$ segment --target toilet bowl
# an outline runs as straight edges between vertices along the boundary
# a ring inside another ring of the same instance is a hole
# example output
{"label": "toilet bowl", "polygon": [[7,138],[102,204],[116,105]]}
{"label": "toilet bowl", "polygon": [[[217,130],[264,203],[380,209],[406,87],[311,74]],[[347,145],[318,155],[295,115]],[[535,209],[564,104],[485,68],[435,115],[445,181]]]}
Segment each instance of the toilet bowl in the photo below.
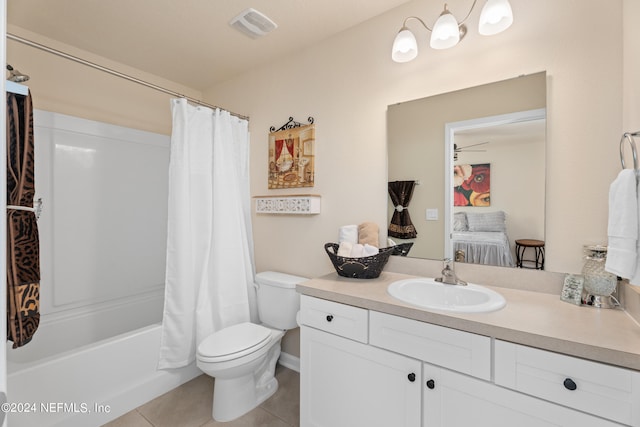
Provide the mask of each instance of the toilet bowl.
{"label": "toilet bowl", "polygon": [[198,345],[196,360],[197,366],[205,373],[215,378],[212,415],[214,419],[221,422],[230,421],[243,415],[258,406],[277,391],[278,383],[275,377],[275,367],[281,352],[281,340],[287,330],[298,326],[295,318],[299,308],[299,297],[295,290],[295,285],[308,279],[275,272],[264,272],[256,274],[257,302],[262,325],[246,322],[227,327],[210,335]]}

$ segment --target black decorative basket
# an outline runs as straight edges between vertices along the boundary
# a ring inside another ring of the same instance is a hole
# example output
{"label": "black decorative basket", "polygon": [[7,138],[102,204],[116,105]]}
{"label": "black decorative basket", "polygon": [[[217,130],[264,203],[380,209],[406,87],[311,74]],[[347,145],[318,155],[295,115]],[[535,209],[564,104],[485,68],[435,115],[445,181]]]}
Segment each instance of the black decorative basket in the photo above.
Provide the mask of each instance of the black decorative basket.
{"label": "black decorative basket", "polygon": [[407,243],[403,243],[390,247],[394,250],[393,251],[392,255],[402,256],[406,257],[414,243],[413,242],[409,242]]}
{"label": "black decorative basket", "polygon": [[379,277],[390,256],[393,252],[393,247],[384,248],[380,248],[378,254],[372,256],[357,258],[342,257],[337,255],[339,245],[335,243],[326,243],[324,247],[339,276],[362,279],[371,279]]}

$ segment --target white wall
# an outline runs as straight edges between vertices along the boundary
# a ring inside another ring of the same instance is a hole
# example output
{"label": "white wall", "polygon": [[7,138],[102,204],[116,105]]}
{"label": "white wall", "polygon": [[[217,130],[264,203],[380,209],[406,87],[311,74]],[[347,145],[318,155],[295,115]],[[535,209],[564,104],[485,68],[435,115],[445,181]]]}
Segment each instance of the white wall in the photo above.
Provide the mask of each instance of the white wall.
{"label": "white wall", "polygon": [[624,112],[623,119],[624,130],[633,132],[640,130],[640,79],[637,78],[640,74],[640,26],[638,22],[640,18],[640,2],[636,0],[624,0],[623,3],[624,56],[623,69],[623,85],[624,89],[623,100]]}
{"label": "white wall", "polygon": [[[170,95],[143,86],[35,48],[7,39],[7,60],[18,69],[29,75],[30,79],[27,83],[32,93],[34,109],[39,109],[136,129],[169,135],[171,131]],[[9,32],[27,39],[118,71],[131,76],[197,99],[201,99],[201,93],[195,90],[90,53],[11,25],[8,25]]]}
{"label": "white wall", "polygon": [[[582,244],[606,243],[607,201],[608,187],[620,169],[617,146],[622,129],[622,0],[587,0],[578,2],[567,0],[511,0],[515,18],[515,24],[505,33],[489,38],[479,36],[473,26],[479,14],[479,9],[472,14],[469,34],[460,45],[444,52],[428,49],[428,33],[415,27],[422,49],[419,57],[411,63],[397,65],[390,60],[391,45],[404,17],[417,14],[427,19],[436,18],[442,5],[416,0],[320,43],[313,48],[237,77],[206,92],[205,97],[234,111],[249,115],[252,135],[252,195],[292,193],[296,190],[267,191],[267,138],[269,126],[283,124],[290,115],[302,122],[309,114],[316,119],[316,185],[310,192],[322,194],[322,214],[311,217],[281,217],[261,215],[254,218],[257,270],[276,269],[307,276],[316,276],[333,270],[322,248],[323,243],[336,240],[337,227],[343,224],[373,221],[386,228],[386,105],[545,70],[548,76],[547,214],[547,266],[550,271],[579,272],[582,267]],[[449,9],[455,11],[468,8],[468,1],[449,1]],[[637,11],[638,7],[629,0],[625,5]],[[631,25],[638,19],[627,18]]]}

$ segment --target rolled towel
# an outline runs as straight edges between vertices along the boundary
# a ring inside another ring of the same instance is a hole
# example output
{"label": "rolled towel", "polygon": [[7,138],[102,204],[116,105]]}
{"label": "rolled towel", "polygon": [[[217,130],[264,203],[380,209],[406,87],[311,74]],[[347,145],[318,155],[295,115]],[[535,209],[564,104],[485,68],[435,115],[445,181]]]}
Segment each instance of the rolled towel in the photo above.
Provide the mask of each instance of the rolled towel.
{"label": "rolled towel", "polygon": [[359,258],[365,256],[364,253],[364,246],[361,244],[354,244],[351,251],[350,256],[352,258]]}
{"label": "rolled towel", "polygon": [[363,244],[368,244],[372,246],[379,247],[379,228],[377,224],[370,222],[366,222],[358,225],[358,243]]}
{"label": "rolled towel", "polygon": [[338,249],[337,255],[343,257],[351,257],[351,252],[353,247],[353,243],[345,241],[341,242],[340,243]]}
{"label": "rolled towel", "polygon": [[376,255],[379,253],[379,249],[376,247],[368,244],[364,244],[363,249],[363,256],[367,257],[370,256]]}
{"label": "rolled towel", "polygon": [[349,242],[353,244],[358,243],[358,225],[346,225],[339,228],[339,237],[338,242],[340,243],[345,242]]}

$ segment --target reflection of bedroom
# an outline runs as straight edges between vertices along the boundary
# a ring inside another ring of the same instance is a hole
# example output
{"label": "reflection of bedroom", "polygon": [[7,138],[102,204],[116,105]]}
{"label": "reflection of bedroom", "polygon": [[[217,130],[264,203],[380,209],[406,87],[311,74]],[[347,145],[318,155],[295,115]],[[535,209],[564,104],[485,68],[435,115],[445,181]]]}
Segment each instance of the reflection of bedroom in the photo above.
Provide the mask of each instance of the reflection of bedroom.
{"label": "reflection of bedroom", "polygon": [[[452,216],[448,212],[504,212],[511,256],[515,259],[515,239],[532,239],[545,240],[545,193],[546,123],[542,120],[533,126],[536,136],[523,138],[521,134],[530,134],[523,126],[535,122],[534,118],[544,117],[546,104],[546,74],[542,72],[525,76],[427,97],[388,106],[387,114],[388,132],[388,181],[414,180],[421,183],[415,187],[409,206],[409,212],[418,234],[415,239],[398,241],[397,243],[414,242],[408,257],[432,259],[454,258],[454,253],[450,238]],[[490,194],[479,198],[486,206],[450,207],[445,202],[453,188],[453,173],[447,160],[454,155],[453,143],[457,146],[457,159],[451,159],[455,165],[487,164],[490,171]],[[395,207],[389,202],[388,213],[390,219]],[[501,123],[500,129],[492,125],[487,120]]]}
{"label": "reflection of bedroom", "polygon": [[[508,238],[512,258],[515,259],[515,239],[535,239],[544,240],[545,154],[545,124],[543,120],[529,122],[504,125],[495,127],[456,132],[455,139],[457,147],[465,147],[486,142],[466,150],[462,149],[459,153],[455,165],[469,165],[490,164],[490,206],[455,206],[454,213],[463,212],[475,214],[505,212],[506,234]],[[491,265],[503,265],[508,261],[504,257],[481,254]],[[502,239],[498,236],[485,236],[492,240],[486,244],[491,247]],[[490,226],[486,229],[480,227],[474,231],[480,232],[499,232]],[[481,236],[477,234],[473,236],[467,235],[464,240],[471,239],[478,241]],[[468,261],[473,262],[471,253],[467,253]],[[466,252],[473,251],[472,246],[464,244],[470,249]],[[495,254],[500,252],[496,249],[491,249]]]}

